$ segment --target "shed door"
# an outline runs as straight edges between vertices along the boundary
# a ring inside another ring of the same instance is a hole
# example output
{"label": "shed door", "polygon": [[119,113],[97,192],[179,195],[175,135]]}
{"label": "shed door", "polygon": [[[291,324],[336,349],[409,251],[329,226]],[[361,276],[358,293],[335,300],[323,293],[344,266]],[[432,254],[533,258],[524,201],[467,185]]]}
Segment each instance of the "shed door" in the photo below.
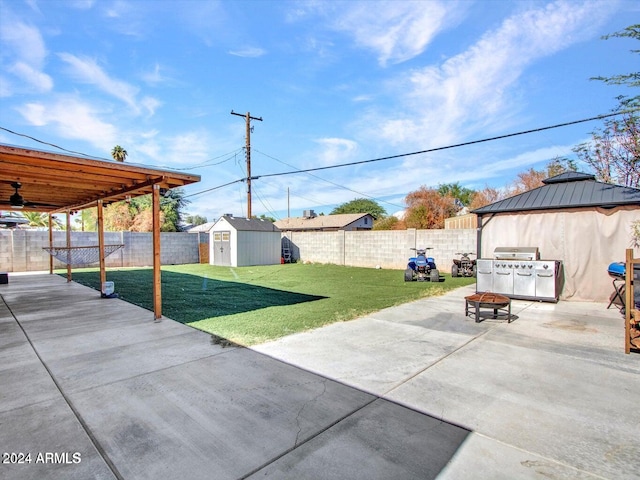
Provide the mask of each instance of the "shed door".
{"label": "shed door", "polygon": [[230,231],[222,231],[220,232],[214,232],[214,265],[225,266],[231,266],[231,252]]}

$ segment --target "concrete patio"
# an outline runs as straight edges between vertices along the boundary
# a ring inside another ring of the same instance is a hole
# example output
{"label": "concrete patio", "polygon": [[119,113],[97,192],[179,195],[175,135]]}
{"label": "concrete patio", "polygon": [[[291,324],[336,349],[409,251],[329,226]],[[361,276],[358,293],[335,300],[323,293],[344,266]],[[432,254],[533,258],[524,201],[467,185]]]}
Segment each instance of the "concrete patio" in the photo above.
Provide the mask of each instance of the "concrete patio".
{"label": "concrete patio", "polygon": [[[3,456],[0,471],[2,479],[214,479],[269,478],[273,479],[588,478],[632,479],[640,476],[640,443],[638,439],[638,408],[640,404],[640,354],[623,354],[623,319],[615,307],[607,310],[606,304],[565,302],[553,304],[513,300],[514,321],[486,320],[478,324],[464,314],[464,296],[474,292],[474,286],[382,311],[356,320],[332,325],[250,348],[221,347],[207,334],[168,319],[155,323],[152,313],[118,299],[101,299],[97,292],[57,276],[10,274],[10,284],[0,286],[0,443]],[[30,462],[19,464],[11,453],[29,455]]]}

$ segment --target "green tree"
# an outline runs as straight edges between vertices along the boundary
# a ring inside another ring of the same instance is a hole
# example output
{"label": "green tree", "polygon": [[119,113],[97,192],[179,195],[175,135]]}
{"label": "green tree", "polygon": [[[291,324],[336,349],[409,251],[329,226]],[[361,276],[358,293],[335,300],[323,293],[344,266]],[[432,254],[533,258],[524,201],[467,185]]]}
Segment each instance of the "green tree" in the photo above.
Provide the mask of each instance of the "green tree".
{"label": "green tree", "polygon": [[394,230],[401,229],[404,225],[398,218],[392,215],[387,216],[374,221],[373,230]]}
{"label": "green tree", "polygon": [[[40,227],[40,228],[49,226],[49,216],[47,213],[37,212],[32,212],[28,211],[26,212],[21,212],[22,216],[29,221],[29,226],[34,227]],[[59,219],[52,215],[52,228],[62,228],[62,224]]]}
{"label": "green tree", "polygon": [[160,207],[164,215],[164,222],[162,226],[162,231],[169,232],[176,232],[181,231],[180,225],[184,210],[191,201],[184,199],[184,190],[181,188],[175,188],[165,192],[161,197]]}
{"label": "green tree", "polygon": [[[598,80],[610,85],[625,85],[632,88],[640,87],[640,72],[631,72],[629,73],[616,75],[609,77],[598,76],[591,79]],[[622,30],[602,37],[603,39],[607,40],[611,38],[628,38],[640,40],[640,24],[634,24]],[[626,96],[618,97],[621,107],[629,110],[640,107],[640,95],[630,97]],[[640,53],[639,49],[632,49],[630,53]],[[638,65],[639,61],[634,64]]]}
{"label": "green tree", "polygon": [[252,218],[257,219],[259,219],[267,221],[274,223],[276,220],[275,218],[268,216],[264,215],[266,214],[262,214],[259,216],[252,216]]}
{"label": "green tree", "polygon": [[[609,183],[617,183],[622,185],[636,187],[640,186],[640,119],[638,113],[640,106],[640,95],[630,96],[618,96],[619,106],[614,110],[624,112],[623,116],[618,118],[604,120],[604,127],[591,132],[592,138],[591,142],[581,144],[572,149],[577,156],[594,170],[599,180]],[[631,88],[640,88],[640,71],[606,77],[601,76],[592,78],[610,85],[625,85]],[[634,24],[620,31],[604,36],[605,40],[612,38],[627,38],[640,40],[640,24]],[[640,49],[632,49],[632,53],[640,53]]]}
{"label": "green tree", "polygon": [[[184,198],[184,190],[180,188],[173,189],[164,191],[160,196],[160,207],[163,220],[162,222],[161,231],[168,232],[175,232],[180,231],[180,222],[182,218],[184,209],[190,202]],[[152,200],[151,195],[145,195],[132,198],[128,207],[132,210],[134,218],[140,215],[150,215],[152,207]],[[150,225],[148,221],[138,222],[141,225]],[[148,210],[148,213],[143,213]]]}
{"label": "green tree", "polygon": [[116,145],[111,151],[111,154],[114,159],[115,160],[119,162],[124,162],[128,154],[126,150],[122,147],[120,145]]}
{"label": "green tree", "polygon": [[387,211],[375,201],[373,200],[362,198],[358,198],[340,205],[331,211],[330,215],[338,214],[359,213],[369,213],[376,220],[385,216]]}
{"label": "green tree", "polygon": [[463,206],[467,206],[470,204],[473,197],[475,193],[475,191],[465,187],[462,187],[458,182],[447,184],[440,184],[437,191],[440,195],[444,197],[448,196],[458,200]]}
{"label": "green tree", "polygon": [[184,219],[184,221],[188,224],[195,226],[202,225],[206,223],[207,223],[207,218],[199,215],[187,215]]}
{"label": "green tree", "polygon": [[97,231],[97,213],[96,208],[87,208],[79,212],[79,217],[75,218],[75,222],[79,224],[80,231]]}

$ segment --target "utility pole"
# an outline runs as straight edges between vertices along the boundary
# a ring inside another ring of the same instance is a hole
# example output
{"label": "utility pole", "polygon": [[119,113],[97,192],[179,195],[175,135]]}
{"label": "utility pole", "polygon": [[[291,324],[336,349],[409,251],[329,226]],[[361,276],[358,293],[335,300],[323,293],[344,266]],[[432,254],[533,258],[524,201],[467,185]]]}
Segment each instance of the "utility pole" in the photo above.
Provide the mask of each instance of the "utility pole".
{"label": "utility pole", "polygon": [[247,175],[247,218],[250,219],[252,215],[251,194],[251,154],[250,133],[252,129],[250,126],[250,121],[253,120],[263,121],[262,117],[252,117],[249,112],[243,114],[235,113],[232,109],[231,114],[233,115],[245,117],[246,121],[246,153]]}

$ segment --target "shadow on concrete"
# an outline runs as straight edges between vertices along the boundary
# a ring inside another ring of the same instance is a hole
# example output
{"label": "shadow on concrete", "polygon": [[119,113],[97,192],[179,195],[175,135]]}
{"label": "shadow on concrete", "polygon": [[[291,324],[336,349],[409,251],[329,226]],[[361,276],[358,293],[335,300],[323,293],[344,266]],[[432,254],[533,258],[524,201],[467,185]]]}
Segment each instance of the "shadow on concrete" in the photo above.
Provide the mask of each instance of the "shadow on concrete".
{"label": "shadow on concrete", "polygon": [[[433,480],[443,472],[472,433],[469,429],[251,349],[235,348],[224,350],[210,344],[206,334],[169,320],[157,324],[141,319],[136,307],[120,302],[105,302],[94,295],[41,276],[38,288],[11,291],[0,295],[0,358],[5,359],[0,375],[4,395],[0,396],[0,443],[15,451],[47,452],[53,444],[61,452],[75,452],[82,461],[5,465],[7,478],[54,479],[60,478],[167,479],[264,479],[283,480],[345,478],[356,480],[386,479]],[[30,318],[33,304],[50,305],[55,299],[60,301],[40,318]],[[41,335],[40,324],[45,324],[58,335]],[[118,315],[128,319],[129,327],[113,321]]]}
{"label": "shadow on concrete", "polygon": [[[209,318],[242,313],[274,306],[284,306],[319,300],[327,297],[280,290],[237,282],[205,278],[201,276],[167,271],[162,271],[161,281],[162,285],[163,315],[183,323],[190,323]],[[109,280],[115,282],[115,290],[121,299],[149,310],[153,310],[153,271],[149,269],[139,270],[109,271]],[[73,272],[73,281],[100,291],[99,272]]]}

